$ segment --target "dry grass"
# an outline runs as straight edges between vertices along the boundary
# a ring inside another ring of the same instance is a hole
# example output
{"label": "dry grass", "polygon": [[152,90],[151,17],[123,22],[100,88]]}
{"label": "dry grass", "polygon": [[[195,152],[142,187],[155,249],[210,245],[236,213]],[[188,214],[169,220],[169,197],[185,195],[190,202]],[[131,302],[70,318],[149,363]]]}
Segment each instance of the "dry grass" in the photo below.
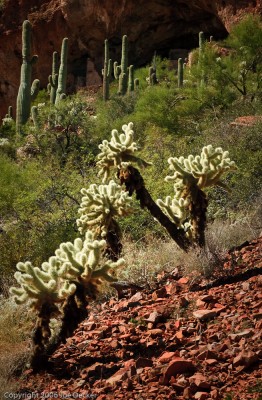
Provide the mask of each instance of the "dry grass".
{"label": "dry grass", "polygon": [[262,227],[261,224],[261,203],[257,202],[254,206],[251,212],[247,213],[233,222],[229,220],[219,220],[209,224],[206,233],[206,248],[198,252],[193,248],[186,253],[179,249],[173,241],[168,239],[164,241],[153,236],[148,236],[137,242],[133,242],[127,238],[124,239],[124,247],[123,256],[126,261],[127,267],[118,274],[119,279],[134,282],[138,284],[152,286],[158,274],[163,271],[168,272],[177,267],[186,275],[191,275],[193,280],[197,277],[203,277],[210,278],[213,274],[223,272],[223,265],[226,252],[230,249],[254,238],[260,236]]}
{"label": "dry grass", "polygon": [[17,375],[25,368],[28,361],[28,351],[30,344],[31,334],[33,323],[27,308],[24,306],[17,306],[11,299],[6,297],[8,290],[8,286],[5,284],[0,287],[3,294],[0,297],[0,399],[4,398],[4,393],[14,393],[18,385],[18,380]]}

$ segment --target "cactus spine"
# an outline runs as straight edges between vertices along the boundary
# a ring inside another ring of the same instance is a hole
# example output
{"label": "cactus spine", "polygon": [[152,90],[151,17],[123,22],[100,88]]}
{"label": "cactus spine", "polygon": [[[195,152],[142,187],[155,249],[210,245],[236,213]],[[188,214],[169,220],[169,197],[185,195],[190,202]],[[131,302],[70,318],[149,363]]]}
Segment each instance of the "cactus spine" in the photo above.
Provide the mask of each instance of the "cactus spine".
{"label": "cactus spine", "polygon": [[128,46],[127,37],[125,34],[122,39],[122,47],[121,66],[121,72],[119,76],[119,89],[118,93],[121,95],[125,95],[127,91],[128,87]]}
{"label": "cactus spine", "polygon": [[58,81],[58,85],[56,93],[56,97],[55,104],[57,105],[60,101],[62,99],[65,97],[66,86],[67,76],[67,68],[68,48],[68,38],[64,38],[62,44],[61,53],[61,57],[59,70]]}
{"label": "cactus spine", "polygon": [[16,127],[17,133],[22,134],[22,127],[27,121],[30,116],[30,108],[32,99],[35,98],[39,90],[39,81],[35,79],[31,89],[32,65],[37,61],[38,57],[35,55],[31,58],[31,36],[32,28],[31,24],[28,20],[24,20],[22,28],[22,58],[23,60],[21,68],[20,83],[17,99],[16,122]]}
{"label": "cactus spine", "polygon": [[182,58],[179,58],[178,61],[178,88],[184,87],[183,86],[183,62]]}
{"label": "cactus spine", "polygon": [[105,50],[104,63],[104,67],[102,72],[103,76],[103,100],[105,101],[109,99],[109,87],[110,79],[112,72],[112,61],[113,60],[109,59],[109,46],[107,38],[105,41]]}
{"label": "cactus spine", "polygon": [[59,63],[59,57],[57,51],[53,52],[52,69],[52,75],[49,75],[49,79],[48,77],[50,88],[50,104],[55,104],[56,99],[56,95],[58,84]]}

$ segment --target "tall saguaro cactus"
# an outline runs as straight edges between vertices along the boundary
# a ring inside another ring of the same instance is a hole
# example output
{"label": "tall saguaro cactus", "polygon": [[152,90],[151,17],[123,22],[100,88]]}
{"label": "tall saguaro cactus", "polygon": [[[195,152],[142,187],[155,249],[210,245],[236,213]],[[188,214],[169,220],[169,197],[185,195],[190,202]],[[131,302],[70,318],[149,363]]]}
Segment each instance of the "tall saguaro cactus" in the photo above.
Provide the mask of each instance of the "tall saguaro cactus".
{"label": "tall saguaro cactus", "polygon": [[110,79],[112,72],[112,61],[113,60],[109,59],[109,46],[107,38],[105,41],[105,48],[104,65],[103,72],[102,70],[103,76],[103,100],[105,101],[109,99],[109,87]]}
{"label": "tall saguaro cactus", "polygon": [[126,94],[128,87],[128,46],[127,35],[124,35],[122,38],[122,47],[121,66],[121,72],[119,76],[119,94],[124,95]]}
{"label": "tall saguaro cactus", "polygon": [[39,80],[35,80],[31,88],[32,66],[37,60],[38,58],[37,54],[31,57],[31,40],[32,28],[31,24],[28,20],[24,20],[22,28],[22,64],[21,69],[20,84],[17,99],[16,122],[16,127],[17,133],[22,134],[22,127],[27,121],[30,115],[31,102],[36,96],[39,90]]}
{"label": "tall saguaro cactus", "polygon": [[182,88],[183,86],[183,71],[184,73],[183,69],[184,67],[182,58],[179,58],[178,61],[178,73],[177,71],[178,77],[178,88]]}
{"label": "tall saguaro cactus", "polygon": [[64,38],[62,44],[61,53],[61,57],[59,70],[58,81],[58,85],[56,93],[56,97],[55,104],[58,104],[61,99],[64,98],[66,89],[67,73],[67,68],[68,48],[68,38]]}
{"label": "tall saguaro cactus", "polygon": [[52,75],[49,75],[49,78],[48,78],[50,86],[50,102],[51,104],[55,104],[57,88],[58,88],[58,83],[59,63],[59,57],[57,51],[53,52],[52,67]]}

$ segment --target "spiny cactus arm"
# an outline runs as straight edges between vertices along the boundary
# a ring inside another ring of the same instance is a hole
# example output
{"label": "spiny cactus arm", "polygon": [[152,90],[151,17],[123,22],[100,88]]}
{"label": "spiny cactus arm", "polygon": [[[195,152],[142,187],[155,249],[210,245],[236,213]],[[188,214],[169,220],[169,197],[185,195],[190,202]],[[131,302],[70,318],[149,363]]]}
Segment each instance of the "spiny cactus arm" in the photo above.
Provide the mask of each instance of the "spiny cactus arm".
{"label": "spiny cactus arm", "polygon": [[115,181],[111,180],[107,185],[99,185],[93,184],[87,189],[83,188],[80,192],[84,195],[78,212],[80,213],[80,218],[76,221],[80,232],[84,234],[88,228],[101,234],[102,237],[107,235],[106,234],[112,219],[113,218],[118,216],[127,215],[132,211],[131,203],[131,199],[125,191]]}
{"label": "spiny cactus arm", "polygon": [[93,271],[92,276],[93,279],[102,278],[107,281],[110,282],[116,282],[117,280],[117,278],[116,278],[110,274],[110,271],[118,268],[125,265],[125,260],[122,258],[115,262],[111,262],[109,261],[100,268]]}
{"label": "spiny cactus arm", "polygon": [[167,216],[176,223],[178,227],[182,228],[184,223],[189,217],[189,212],[188,208],[189,204],[189,200],[187,197],[186,199],[182,198],[175,198],[175,196],[172,200],[171,196],[167,196],[165,201],[158,199],[156,202],[158,205]]}
{"label": "spiny cactus arm", "polygon": [[226,172],[235,170],[236,166],[235,162],[230,160],[228,152],[219,147],[214,149],[212,145],[208,145],[203,148],[199,157],[199,155],[195,157],[191,154],[188,158],[180,157],[168,158],[169,166],[171,170],[175,171],[173,176],[168,176],[164,179],[167,181],[175,181],[180,178],[184,184],[194,183],[194,180],[200,189],[211,186],[216,185],[226,188],[226,185],[220,181],[221,176]]}
{"label": "spiny cactus arm", "polygon": [[118,80],[121,73],[121,66],[117,64],[119,63],[116,60],[113,64],[113,68],[114,74],[115,79]]}
{"label": "spiny cactus arm", "polygon": [[69,279],[77,279],[81,274],[85,270],[78,258],[78,254],[80,254],[83,249],[83,243],[81,239],[77,238],[74,243],[68,242],[60,244],[59,248],[55,252],[56,255],[60,260],[65,272],[65,277]]}
{"label": "spiny cactus arm", "polygon": [[38,92],[39,94],[40,85],[40,81],[39,79],[35,79],[32,84],[31,89],[31,101],[35,100],[35,97],[36,99]]}
{"label": "spiny cactus arm", "polygon": [[135,153],[139,148],[134,140],[133,123],[131,122],[122,126],[123,133],[119,133],[116,129],[113,129],[111,133],[111,141],[104,140],[99,146],[100,152],[97,158],[98,158],[97,166],[100,167],[99,176],[104,175],[103,182],[110,176],[110,169],[112,166],[116,167],[120,167],[122,162],[135,162],[145,167],[151,165],[151,164],[143,160],[135,155]]}
{"label": "spiny cactus arm", "polygon": [[16,265],[18,270],[15,274],[15,278],[21,287],[19,288],[14,287],[10,288],[10,292],[14,297],[14,299],[19,305],[29,300],[32,307],[39,310],[44,303],[52,303],[61,302],[66,297],[75,291],[75,286],[72,284],[66,284],[58,279],[58,277],[51,276],[49,273],[37,267],[33,267],[30,262],[22,263],[21,262]]}

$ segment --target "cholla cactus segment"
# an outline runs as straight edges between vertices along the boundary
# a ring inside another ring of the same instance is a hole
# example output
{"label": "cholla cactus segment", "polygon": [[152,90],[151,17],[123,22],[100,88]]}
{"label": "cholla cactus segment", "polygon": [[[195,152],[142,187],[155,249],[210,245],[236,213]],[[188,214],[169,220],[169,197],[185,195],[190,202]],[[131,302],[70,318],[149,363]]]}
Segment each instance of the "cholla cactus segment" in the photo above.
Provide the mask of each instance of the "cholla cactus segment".
{"label": "cholla cactus segment", "polygon": [[185,198],[179,198],[178,194],[177,196],[172,199],[171,196],[167,196],[165,201],[159,199],[156,201],[158,205],[167,216],[176,223],[179,228],[184,228],[184,224],[186,221],[190,216],[189,209],[188,207],[190,202],[189,198],[183,199]]}
{"label": "cholla cactus segment", "polygon": [[81,214],[79,219],[76,220],[79,231],[83,235],[87,230],[91,230],[102,236],[106,236],[109,225],[113,217],[129,215],[132,212],[131,199],[126,191],[124,191],[115,181],[111,180],[108,184],[100,185],[93,184],[87,189],[83,188],[81,192],[83,196],[79,211],[78,212]]}
{"label": "cholla cactus segment", "polygon": [[214,185],[217,185],[227,189],[226,185],[221,182],[220,179],[223,173],[236,169],[235,162],[230,160],[228,151],[223,151],[221,147],[215,148],[212,145],[208,145],[203,148],[200,155],[195,156],[191,155],[187,158],[182,157],[169,158],[168,162],[171,170],[174,171],[174,175],[165,177],[165,181],[176,181],[180,186],[181,184],[187,185],[194,181],[200,189]]}
{"label": "cholla cactus segment", "polygon": [[102,253],[106,247],[106,240],[96,240],[93,232],[89,230],[86,233],[84,240],[77,238],[73,243],[69,242],[61,244],[59,248],[56,252],[57,256],[66,270],[65,277],[69,280],[77,280],[86,286],[90,283],[98,284],[101,281],[98,280],[103,279],[111,282],[117,280],[109,273],[114,269],[124,264],[124,260],[121,259],[116,262],[108,261],[102,264]]}
{"label": "cholla cactus segment", "polygon": [[146,166],[151,165],[145,161],[135,155],[135,153],[138,149],[137,143],[134,140],[133,122],[131,122],[126,125],[123,125],[122,128],[123,132],[119,133],[116,129],[112,130],[111,135],[111,140],[109,141],[105,140],[98,146],[101,151],[98,155],[98,160],[97,164],[99,168],[100,166],[99,176],[103,176],[103,182],[107,181],[110,175],[110,171],[111,167],[120,167],[122,162],[135,162],[142,166]]}
{"label": "cholla cactus segment", "polygon": [[61,280],[60,277],[64,271],[61,271],[61,262],[55,257],[51,257],[48,262],[43,263],[41,269],[32,265],[30,261],[24,263],[20,262],[16,265],[18,270],[14,275],[21,288],[13,287],[10,288],[10,292],[13,296],[16,303],[21,304],[29,301],[32,307],[33,308],[39,310],[44,303],[59,303],[74,292],[76,290],[76,286],[72,283],[70,283],[66,280]]}

